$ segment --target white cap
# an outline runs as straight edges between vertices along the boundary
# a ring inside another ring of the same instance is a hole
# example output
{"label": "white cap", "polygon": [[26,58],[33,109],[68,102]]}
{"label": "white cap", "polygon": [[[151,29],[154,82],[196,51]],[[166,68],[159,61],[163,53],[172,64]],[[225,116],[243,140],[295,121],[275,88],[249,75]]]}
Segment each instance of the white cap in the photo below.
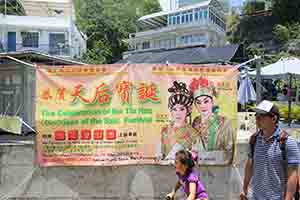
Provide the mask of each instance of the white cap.
{"label": "white cap", "polygon": [[255,109],[255,112],[259,113],[264,114],[270,113],[272,108],[273,108],[274,104],[270,101],[266,100],[264,100],[258,104]]}

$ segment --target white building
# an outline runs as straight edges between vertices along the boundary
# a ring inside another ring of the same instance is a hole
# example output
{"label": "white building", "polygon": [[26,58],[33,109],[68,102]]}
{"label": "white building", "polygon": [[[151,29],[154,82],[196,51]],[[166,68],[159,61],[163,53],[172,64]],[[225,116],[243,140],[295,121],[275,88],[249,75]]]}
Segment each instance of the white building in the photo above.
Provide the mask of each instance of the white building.
{"label": "white building", "polygon": [[68,17],[72,15],[75,16],[72,0],[19,0],[22,4],[26,13],[26,15],[31,16],[37,16],[52,17],[56,17],[60,16]]}
{"label": "white building", "polygon": [[153,49],[166,49],[198,45],[205,47],[217,47],[224,46],[226,33],[225,14],[221,4],[216,0],[208,0],[195,4],[182,7],[175,10],[164,11],[144,16],[138,20],[139,31],[135,33],[130,34],[129,39],[125,40],[129,45],[129,50],[128,54],[138,51]]}
{"label": "white building", "polygon": [[[46,0],[25,0],[23,1],[26,14],[30,14],[31,15],[24,16],[6,15],[0,14],[0,51],[9,52],[18,52],[31,50],[52,55],[73,58],[79,58],[86,51],[86,43],[84,34],[78,31],[77,27],[75,25],[75,21],[74,12],[63,7],[59,11],[57,6],[62,4],[54,4],[56,0],[52,2],[50,10],[54,10],[54,12],[59,14],[48,13],[41,11]],[[71,10],[73,10],[72,6]]]}
{"label": "white building", "polygon": [[182,7],[186,6],[191,5],[205,1],[206,0],[160,0],[160,3],[163,10],[175,10]]}

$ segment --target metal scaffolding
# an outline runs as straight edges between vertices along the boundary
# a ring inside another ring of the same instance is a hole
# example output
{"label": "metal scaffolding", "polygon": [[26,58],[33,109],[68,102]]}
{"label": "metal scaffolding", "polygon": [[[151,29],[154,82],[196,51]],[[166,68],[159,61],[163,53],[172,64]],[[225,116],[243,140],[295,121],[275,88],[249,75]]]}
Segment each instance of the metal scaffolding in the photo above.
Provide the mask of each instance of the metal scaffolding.
{"label": "metal scaffolding", "polygon": [[0,13],[1,13],[5,16],[9,14],[18,15],[26,15],[25,10],[21,1],[19,0],[0,0]]}

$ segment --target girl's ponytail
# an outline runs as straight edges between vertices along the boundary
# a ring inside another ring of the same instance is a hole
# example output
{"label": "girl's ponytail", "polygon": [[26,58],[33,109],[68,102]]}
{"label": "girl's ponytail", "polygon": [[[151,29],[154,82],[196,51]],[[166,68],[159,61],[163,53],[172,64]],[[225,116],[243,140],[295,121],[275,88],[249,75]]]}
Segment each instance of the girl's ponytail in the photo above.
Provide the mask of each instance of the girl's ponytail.
{"label": "girl's ponytail", "polygon": [[192,150],[190,151],[191,155],[191,158],[196,165],[198,161],[198,152],[194,150]]}

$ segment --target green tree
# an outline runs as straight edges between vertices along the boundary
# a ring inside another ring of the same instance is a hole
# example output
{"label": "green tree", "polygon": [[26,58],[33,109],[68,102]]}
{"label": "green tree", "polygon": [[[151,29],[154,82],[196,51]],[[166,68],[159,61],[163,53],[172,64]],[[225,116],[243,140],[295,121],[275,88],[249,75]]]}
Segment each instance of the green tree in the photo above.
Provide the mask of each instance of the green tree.
{"label": "green tree", "polygon": [[256,12],[265,10],[265,2],[261,1],[248,1],[250,2],[245,2],[247,3],[243,6],[242,13],[248,15]]}
{"label": "green tree", "polygon": [[288,27],[278,24],[279,25],[276,25],[273,31],[274,36],[276,40],[282,43],[287,42],[290,38],[290,33]]}
{"label": "green tree", "polygon": [[127,46],[122,40],[128,38],[129,33],[135,32],[137,28],[136,24],[139,17],[154,12],[160,11],[160,6],[157,0],[90,0],[88,1],[78,0],[75,2],[77,22],[81,30],[86,33],[88,38],[87,42],[88,52],[83,56],[84,62],[93,63],[112,63],[117,61],[122,58],[122,53],[127,50]]}
{"label": "green tree", "polygon": [[239,37],[239,33],[238,28],[240,21],[239,15],[237,13],[233,13],[227,16],[227,29],[226,27],[227,33],[226,32],[227,38],[227,40],[232,43],[236,43],[240,42],[241,38]]}
{"label": "green tree", "polygon": [[300,23],[296,22],[298,23],[287,24],[291,40],[292,39],[299,39],[300,37]]}
{"label": "green tree", "polygon": [[299,10],[300,6],[300,1],[298,0],[273,0],[273,8],[272,8],[274,15],[278,18],[281,23],[291,23],[300,22],[300,14]]}
{"label": "green tree", "polygon": [[[264,55],[264,64],[268,64],[276,62],[280,57],[293,56],[300,56],[300,13],[297,11],[300,7],[300,1],[278,0],[266,0],[267,8],[272,8],[273,15],[251,15],[252,11],[257,11],[261,9],[259,6],[254,9],[252,4],[245,4],[242,13],[246,14],[240,17],[233,15],[228,19],[227,32],[228,40],[233,43],[243,43],[246,49],[246,53],[250,58],[254,55]],[[276,53],[271,47],[271,52],[268,47],[272,42],[276,49]]]}

